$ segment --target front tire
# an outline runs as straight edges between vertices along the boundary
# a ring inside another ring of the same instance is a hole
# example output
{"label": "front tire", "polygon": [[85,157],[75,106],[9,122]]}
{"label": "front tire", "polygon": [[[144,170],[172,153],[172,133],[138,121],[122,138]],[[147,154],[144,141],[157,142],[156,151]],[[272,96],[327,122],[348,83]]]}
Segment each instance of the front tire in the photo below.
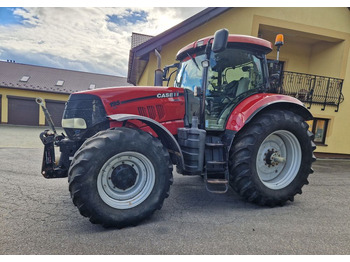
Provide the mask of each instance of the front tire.
{"label": "front tire", "polygon": [[230,175],[230,183],[231,187],[247,200],[262,205],[273,206],[285,204],[288,200],[294,201],[294,195],[302,193],[302,187],[308,183],[307,177],[313,172],[311,167],[312,163],[316,159],[313,154],[316,147],[313,141],[313,137],[312,133],[308,131],[308,126],[299,115],[289,111],[279,110],[271,110],[258,115],[239,132],[230,151],[230,159],[229,163]]}
{"label": "front tire", "polygon": [[74,156],[69,171],[69,188],[73,202],[78,208],[82,215],[89,218],[92,223],[101,224],[105,227],[114,227],[121,228],[126,226],[135,225],[152,215],[154,211],[161,208],[164,200],[169,194],[169,189],[172,182],[172,166],[168,152],[159,140],[147,133],[140,130],[123,127],[100,132],[86,141]]}

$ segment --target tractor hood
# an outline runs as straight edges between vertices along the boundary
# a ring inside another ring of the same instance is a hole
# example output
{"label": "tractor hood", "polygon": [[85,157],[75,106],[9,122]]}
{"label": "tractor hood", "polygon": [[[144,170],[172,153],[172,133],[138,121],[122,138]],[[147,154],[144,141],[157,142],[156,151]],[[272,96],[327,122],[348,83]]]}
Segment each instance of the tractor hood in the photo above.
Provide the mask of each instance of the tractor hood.
{"label": "tractor hood", "polygon": [[182,88],[170,87],[138,87],[118,87],[104,88],[74,93],[70,96],[67,102],[63,116],[62,125],[65,129],[69,137],[76,140],[83,137],[88,137],[92,134],[96,133],[96,130],[103,130],[107,128],[106,125],[110,126],[110,120],[108,116],[119,114],[130,114],[139,115],[150,118],[158,122],[165,123],[170,121],[179,120],[183,121],[185,113],[185,104],[184,91]]}
{"label": "tractor hood", "polygon": [[93,95],[100,98],[105,110],[107,116],[115,114],[132,114],[145,116],[160,122],[184,118],[185,110],[184,92],[183,88],[169,87],[133,86],[135,87],[118,87],[104,88],[80,92],[74,94],[71,96],[78,95],[80,96],[85,95]]}

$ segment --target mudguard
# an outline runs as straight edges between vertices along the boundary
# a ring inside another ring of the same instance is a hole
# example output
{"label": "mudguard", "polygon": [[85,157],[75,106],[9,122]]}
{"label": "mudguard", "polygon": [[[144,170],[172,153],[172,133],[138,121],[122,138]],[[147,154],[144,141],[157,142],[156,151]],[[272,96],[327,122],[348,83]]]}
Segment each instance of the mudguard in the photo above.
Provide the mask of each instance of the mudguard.
{"label": "mudguard", "polygon": [[121,122],[129,120],[137,120],[141,121],[150,127],[157,135],[163,144],[168,150],[174,160],[175,164],[182,170],[184,166],[184,161],[181,149],[177,141],[167,128],[166,128],[161,124],[154,120],[150,118],[138,115],[128,114],[115,114],[108,116],[109,118],[116,121]]}
{"label": "mudguard", "polygon": [[256,115],[260,112],[270,109],[287,109],[302,116],[306,120],[312,120],[313,116],[300,100],[293,97],[284,95],[267,93],[258,93],[260,94],[255,94],[245,99],[238,104],[231,113],[226,124],[226,130],[230,130],[238,132],[242,127],[250,121]]}

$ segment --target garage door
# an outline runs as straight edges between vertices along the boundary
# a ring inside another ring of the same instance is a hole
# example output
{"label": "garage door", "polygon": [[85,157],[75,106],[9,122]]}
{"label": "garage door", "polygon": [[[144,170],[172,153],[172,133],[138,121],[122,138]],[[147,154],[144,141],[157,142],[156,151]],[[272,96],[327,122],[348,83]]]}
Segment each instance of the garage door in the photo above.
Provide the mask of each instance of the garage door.
{"label": "garage door", "polygon": [[13,96],[7,96],[8,100],[8,124],[23,125],[38,126],[39,124],[39,107],[36,103],[34,98],[29,98]]}
{"label": "garage door", "polygon": [[[46,102],[46,106],[50,114],[55,126],[60,127],[61,127],[61,120],[62,118],[65,105],[65,102],[61,101],[51,100],[46,99],[45,102]],[[46,121],[45,120],[46,125],[48,125]]]}

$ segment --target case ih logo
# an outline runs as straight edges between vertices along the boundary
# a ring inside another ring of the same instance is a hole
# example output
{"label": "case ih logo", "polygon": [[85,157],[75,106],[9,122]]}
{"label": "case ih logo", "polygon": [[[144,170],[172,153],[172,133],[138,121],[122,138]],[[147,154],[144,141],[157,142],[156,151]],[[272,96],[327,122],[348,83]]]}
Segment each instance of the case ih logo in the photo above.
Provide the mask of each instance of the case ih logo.
{"label": "case ih logo", "polygon": [[173,93],[159,93],[157,94],[157,98],[168,98],[179,97],[179,92],[175,92]]}

